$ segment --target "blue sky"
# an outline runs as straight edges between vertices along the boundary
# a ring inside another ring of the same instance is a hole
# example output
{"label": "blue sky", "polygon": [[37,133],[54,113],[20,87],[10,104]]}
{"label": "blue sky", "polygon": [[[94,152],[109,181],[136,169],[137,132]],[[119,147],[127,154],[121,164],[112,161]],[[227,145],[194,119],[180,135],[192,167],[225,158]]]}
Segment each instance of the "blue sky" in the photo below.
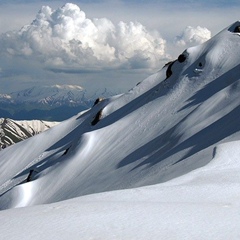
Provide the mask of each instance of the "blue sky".
{"label": "blue sky", "polygon": [[[42,48],[40,55],[36,40],[33,44],[31,33],[34,28],[30,28],[20,37],[12,32],[18,31],[24,26],[31,24],[43,5],[49,6],[52,12],[64,5],[67,1],[55,0],[48,1],[8,0],[0,0],[0,40],[1,44],[0,55],[0,70],[1,92],[8,92],[39,84],[49,85],[54,84],[76,84],[88,88],[102,88],[107,87],[121,91],[125,91],[146,77],[160,69],[165,62],[176,57],[186,48],[192,45],[201,43],[217,33],[232,23],[240,19],[239,13],[240,7],[240,2],[236,0],[225,1],[221,0],[197,1],[185,0],[181,1],[171,0],[160,1],[154,0],[129,1],[121,0],[106,1],[98,0],[89,1],[85,0],[75,1],[68,1],[77,5],[85,14],[87,19],[98,25],[97,41],[89,47],[89,56],[85,50],[80,53],[69,37],[70,34],[75,40],[81,42],[81,38],[74,33],[74,29],[83,30],[71,24],[72,30],[67,29],[68,36],[58,35],[57,42],[62,41],[65,45],[57,46],[65,51],[67,41],[74,56],[56,54],[56,49],[52,48],[45,52],[46,49]],[[109,29],[113,29],[117,33],[104,43],[98,42],[107,37]],[[130,49],[131,41],[130,37],[142,39],[135,43],[134,49]],[[104,18],[108,21],[95,23],[94,18]],[[84,62],[77,59],[78,53],[86,58]],[[90,36],[95,37],[91,31],[88,39],[84,38],[82,42],[91,41]],[[10,38],[6,39],[7,30],[11,33]],[[134,33],[123,32],[125,28]],[[50,61],[59,62],[58,67]],[[112,43],[115,37],[119,43]],[[84,30],[92,31],[90,26]],[[119,22],[125,22],[120,27]],[[104,48],[107,44],[111,48]],[[119,55],[113,60],[117,53]],[[101,31],[105,31],[102,36]],[[41,27],[37,29],[42,31]],[[109,51],[109,55],[105,54]]]}

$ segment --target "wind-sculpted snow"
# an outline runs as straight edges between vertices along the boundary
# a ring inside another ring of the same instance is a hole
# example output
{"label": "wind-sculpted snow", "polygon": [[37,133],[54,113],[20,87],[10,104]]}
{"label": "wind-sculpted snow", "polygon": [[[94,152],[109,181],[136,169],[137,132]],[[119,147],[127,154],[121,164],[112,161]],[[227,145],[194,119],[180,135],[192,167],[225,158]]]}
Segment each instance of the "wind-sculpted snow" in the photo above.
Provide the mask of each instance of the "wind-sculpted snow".
{"label": "wind-sculpted snow", "polygon": [[[240,209],[239,199],[240,191],[239,187],[240,177],[239,173],[240,169],[239,155],[240,151],[240,140],[219,145],[215,148],[212,162],[205,166],[180,177],[164,183],[145,187],[106,192],[84,196],[56,203],[25,208],[12,209],[1,212],[0,217],[1,224],[0,229],[2,238],[14,240],[23,239],[29,240],[33,238],[46,240],[59,239],[107,239],[175,239],[184,240],[201,239],[205,240],[210,239],[230,239],[235,240],[239,239],[240,219],[239,213]],[[20,204],[30,196],[32,192],[33,181],[24,188],[24,196]]]}
{"label": "wind-sculpted snow", "polygon": [[[63,122],[47,131],[14,146],[8,148],[0,153],[0,189],[1,193],[0,204],[1,209],[27,206],[60,201],[84,195],[102,192],[143,186],[160,183],[183,175],[190,176],[189,172],[209,163],[215,155],[216,146],[222,143],[226,143],[240,138],[240,127],[239,123],[240,111],[239,86],[240,72],[240,34],[230,30],[240,24],[236,22],[233,26],[227,28],[211,39],[201,45],[187,49],[179,59],[164,67],[157,73],[141,82],[127,93],[103,100],[88,110]],[[32,181],[26,182],[29,173],[33,168],[37,172],[33,177]],[[171,75],[166,76],[170,67]]]}

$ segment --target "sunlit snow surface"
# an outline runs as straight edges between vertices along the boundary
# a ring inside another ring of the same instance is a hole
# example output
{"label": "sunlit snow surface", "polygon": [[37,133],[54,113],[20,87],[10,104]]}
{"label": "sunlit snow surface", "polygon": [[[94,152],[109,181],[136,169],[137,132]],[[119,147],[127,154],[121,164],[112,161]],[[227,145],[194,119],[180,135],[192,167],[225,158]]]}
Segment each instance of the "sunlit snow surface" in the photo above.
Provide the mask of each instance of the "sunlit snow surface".
{"label": "sunlit snow surface", "polygon": [[[5,239],[223,239],[240,239],[240,187],[239,163],[240,149],[240,94],[240,34],[232,32],[240,23],[236,22],[202,45],[188,49],[183,53],[187,57],[184,62],[176,61],[171,66],[172,75],[166,80],[167,66],[154,75],[147,78],[127,93],[100,102],[91,109],[59,124],[51,129],[32,138],[8,148],[0,153],[0,209],[9,209],[0,213],[0,230]],[[30,182],[25,182],[31,168],[38,171]],[[96,116],[100,116],[100,121],[95,124]],[[41,204],[46,205],[28,207]]]}
{"label": "sunlit snow surface", "polygon": [[240,141],[235,141],[218,146],[215,151],[215,156],[211,163],[188,174],[165,183],[146,187],[95,194],[81,197],[70,200],[52,204],[2,211],[0,215],[0,228],[2,239],[42,239],[46,240],[59,239],[152,239],[223,239],[239,239],[240,235],[240,190],[239,186],[240,180],[240,164],[239,160],[240,152]]}

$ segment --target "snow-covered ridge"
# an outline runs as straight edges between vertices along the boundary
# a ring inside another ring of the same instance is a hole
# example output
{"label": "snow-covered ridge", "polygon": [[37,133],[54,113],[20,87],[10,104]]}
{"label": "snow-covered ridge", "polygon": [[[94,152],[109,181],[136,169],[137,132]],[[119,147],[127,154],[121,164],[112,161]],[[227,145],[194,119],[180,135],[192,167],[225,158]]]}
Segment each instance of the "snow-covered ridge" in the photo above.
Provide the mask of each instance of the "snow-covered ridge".
{"label": "snow-covered ridge", "polygon": [[80,86],[76,85],[63,85],[55,84],[57,85],[45,86],[36,86],[19,91],[6,94],[0,94],[0,102],[7,104],[7,103],[11,102],[11,104],[22,104],[26,103],[29,104],[33,104],[55,106],[77,106],[81,105],[86,107],[86,108],[90,107],[97,97],[108,97],[114,94],[105,89],[101,90],[97,90],[96,92],[90,93],[86,90]]}
{"label": "snow-covered ridge", "polygon": [[30,103],[34,103],[50,105],[58,105],[56,106],[67,105],[76,104],[76,105],[80,104],[84,104],[86,101],[84,94],[85,96],[85,91],[80,86],[66,85],[54,85],[52,86],[48,86],[34,87],[24,90],[16,92],[11,93],[12,99],[17,103],[25,102]]}
{"label": "snow-covered ridge", "polygon": [[7,99],[11,99],[11,96],[7,94],[0,94],[0,98]]}
{"label": "snow-covered ridge", "polygon": [[82,91],[85,89],[81,87],[82,86],[74,85],[69,85],[63,84],[65,85],[59,85],[57,84],[51,87],[55,87],[61,89],[65,89],[78,90]]}
{"label": "snow-covered ridge", "polygon": [[18,142],[33,136],[42,132],[56,125],[59,122],[51,122],[38,120],[26,121],[17,121],[10,119],[0,118],[0,149],[4,148]]}
{"label": "snow-covered ridge", "polygon": [[19,91],[6,94],[0,94],[0,117],[13,119],[20,120],[28,120],[39,119],[47,121],[61,121],[65,120],[81,111],[91,108],[97,98],[107,98],[116,94],[106,89],[98,89],[91,92],[84,89],[80,86],[74,85],[57,85],[59,84],[51,86],[36,86]]}
{"label": "snow-covered ridge", "polygon": [[33,134],[39,133],[44,131],[54,126],[60,122],[52,122],[48,121],[34,120],[29,121],[25,120],[21,120],[23,121],[15,121],[16,123],[20,125]]}
{"label": "snow-covered ridge", "polygon": [[[127,93],[106,99],[98,99],[92,108],[73,117],[42,133],[8,148],[0,152],[0,209],[15,208],[46,204],[32,208],[35,213],[43,212],[54,219],[53,215],[61,218],[61,223],[66,223],[62,216],[65,213],[84,229],[81,233],[83,239],[99,238],[108,239],[120,238],[129,239],[145,239],[150,232],[151,239],[167,239],[170,233],[170,239],[238,239],[239,235],[240,210],[239,199],[239,165],[238,161],[240,136],[240,36],[240,22],[236,22],[206,42],[201,45],[187,49],[174,61],[167,64],[157,73],[143,81]],[[26,213],[23,209],[6,211],[5,218],[11,219],[15,212],[27,215],[26,225],[31,226],[32,213],[26,207]],[[35,223],[41,224],[45,218],[41,215],[39,219],[36,215]],[[53,236],[47,231],[46,240]],[[44,229],[52,229],[44,223]],[[62,239],[68,239],[69,235],[63,235]],[[19,226],[17,220],[13,226]]]}

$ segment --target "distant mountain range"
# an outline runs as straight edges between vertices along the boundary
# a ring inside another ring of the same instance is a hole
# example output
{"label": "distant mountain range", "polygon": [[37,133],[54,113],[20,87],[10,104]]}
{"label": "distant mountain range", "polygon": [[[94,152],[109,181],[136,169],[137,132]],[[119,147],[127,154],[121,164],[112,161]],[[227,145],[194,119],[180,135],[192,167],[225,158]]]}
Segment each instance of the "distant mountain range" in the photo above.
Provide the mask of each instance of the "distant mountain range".
{"label": "distant mountain range", "polygon": [[76,85],[54,85],[52,86],[37,86],[26,89],[21,91],[13,92],[9,94],[0,94],[0,117],[5,118],[9,118],[17,120],[28,120],[39,119],[49,121],[61,121],[66,119],[76,114],[81,111],[85,110],[91,107],[96,99],[96,98],[101,97],[107,97],[117,94],[108,91],[105,89],[96,91],[91,94],[81,87]]}
{"label": "distant mountain range", "polygon": [[0,150],[5,148],[8,146],[26,139],[42,132],[59,123],[57,122],[50,122],[37,120],[27,121],[17,121],[10,119],[4,118],[0,118]]}

